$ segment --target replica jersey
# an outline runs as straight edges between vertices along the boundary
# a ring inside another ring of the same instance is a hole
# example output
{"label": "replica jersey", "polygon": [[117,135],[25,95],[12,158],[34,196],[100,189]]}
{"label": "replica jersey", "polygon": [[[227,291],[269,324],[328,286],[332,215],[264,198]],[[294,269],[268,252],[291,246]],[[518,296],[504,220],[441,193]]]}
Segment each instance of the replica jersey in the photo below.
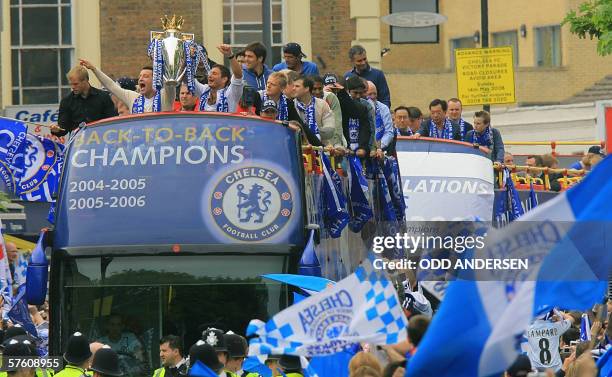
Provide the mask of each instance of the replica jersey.
{"label": "replica jersey", "polygon": [[562,364],[559,352],[559,342],[561,335],[571,327],[571,323],[568,319],[556,322],[552,322],[543,320],[537,320],[530,325],[526,333],[528,341],[528,355],[533,368],[551,368],[555,371],[561,368]]}

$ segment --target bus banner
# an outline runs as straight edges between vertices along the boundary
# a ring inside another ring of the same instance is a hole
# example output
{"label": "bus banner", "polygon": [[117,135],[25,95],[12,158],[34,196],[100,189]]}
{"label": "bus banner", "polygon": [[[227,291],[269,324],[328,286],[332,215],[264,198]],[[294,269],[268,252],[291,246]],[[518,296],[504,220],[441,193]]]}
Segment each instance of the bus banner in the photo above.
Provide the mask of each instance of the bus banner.
{"label": "bus banner", "polygon": [[150,115],[105,121],[82,129],[74,139],[67,153],[58,206],[55,245],[59,247],[121,245],[201,244],[263,243],[268,244],[303,244],[302,167],[295,133],[280,125],[246,117],[188,114],[184,115]]}

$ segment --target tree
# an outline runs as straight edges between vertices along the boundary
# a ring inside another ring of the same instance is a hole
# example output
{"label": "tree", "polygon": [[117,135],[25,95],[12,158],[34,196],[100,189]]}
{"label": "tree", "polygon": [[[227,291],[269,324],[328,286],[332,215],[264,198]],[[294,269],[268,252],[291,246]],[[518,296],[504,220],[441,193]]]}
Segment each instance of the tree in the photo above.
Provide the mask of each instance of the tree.
{"label": "tree", "polygon": [[570,11],[564,19],[563,24],[569,24],[571,33],[575,34],[580,38],[590,37],[590,39],[598,38],[597,50],[600,55],[604,56],[612,53],[612,0],[593,0],[581,4],[578,8],[579,14],[574,10]]}
{"label": "tree", "polygon": [[10,203],[10,199],[8,195],[8,194],[3,191],[0,190],[0,212],[6,212],[8,211],[7,204]]}

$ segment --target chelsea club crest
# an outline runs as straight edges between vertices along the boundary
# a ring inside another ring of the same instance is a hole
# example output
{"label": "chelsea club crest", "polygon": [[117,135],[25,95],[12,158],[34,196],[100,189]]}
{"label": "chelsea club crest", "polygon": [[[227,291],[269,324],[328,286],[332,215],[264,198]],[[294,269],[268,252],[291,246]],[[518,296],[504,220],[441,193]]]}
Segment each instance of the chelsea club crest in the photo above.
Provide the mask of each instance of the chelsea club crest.
{"label": "chelsea club crest", "polygon": [[27,148],[23,157],[23,165],[25,170],[17,172],[22,174],[18,186],[19,192],[30,192],[37,188],[40,184],[46,180],[47,175],[51,172],[50,170],[56,162],[58,156],[53,147],[46,148],[44,144],[45,140],[39,138],[33,135],[27,134]]}
{"label": "chelsea club crest", "polygon": [[240,241],[263,241],[279,233],[289,221],[293,213],[293,194],[286,181],[272,170],[260,167],[244,167],[223,175],[212,191],[210,202],[210,209],[215,223],[225,235]]}

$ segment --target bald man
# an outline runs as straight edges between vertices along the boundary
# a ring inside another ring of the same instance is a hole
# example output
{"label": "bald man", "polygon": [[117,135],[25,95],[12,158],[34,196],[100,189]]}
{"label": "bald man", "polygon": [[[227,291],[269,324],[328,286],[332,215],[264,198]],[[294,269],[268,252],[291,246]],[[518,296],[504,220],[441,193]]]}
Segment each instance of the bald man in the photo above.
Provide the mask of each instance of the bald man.
{"label": "bald man", "polygon": [[10,242],[5,243],[9,267],[11,275],[11,278],[13,282],[13,288],[18,287],[21,282],[19,276],[16,277],[15,271],[19,263],[19,253],[17,247],[14,243]]}
{"label": "bald man", "polygon": [[391,145],[394,138],[394,129],[391,115],[389,107],[378,100],[377,88],[372,81],[367,81],[367,92],[366,94],[368,99],[375,110],[375,118],[376,122],[375,127],[375,134],[377,149],[377,154],[380,159],[382,156],[382,151],[388,151],[389,146]]}

